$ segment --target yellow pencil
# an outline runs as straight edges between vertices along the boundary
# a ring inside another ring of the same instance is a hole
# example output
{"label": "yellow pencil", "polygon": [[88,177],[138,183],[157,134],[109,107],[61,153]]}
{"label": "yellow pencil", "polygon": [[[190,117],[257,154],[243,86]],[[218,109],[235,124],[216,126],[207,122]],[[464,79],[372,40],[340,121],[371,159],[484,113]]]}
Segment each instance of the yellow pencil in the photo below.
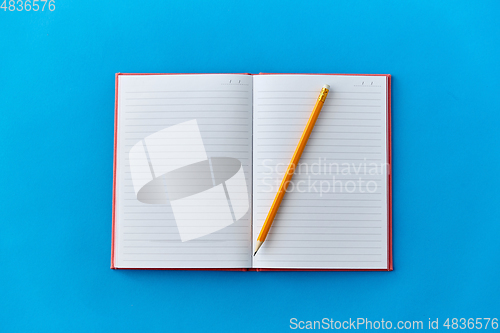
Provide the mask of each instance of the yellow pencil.
{"label": "yellow pencil", "polygon": [[330,86],[325,84],[321,91],[298,144],[296,148],[274,200],[258,237],[254,254],[255,255],[264,242],[267,236],[285,193],[293,175],[297,165],[318,117],[328,94]]}

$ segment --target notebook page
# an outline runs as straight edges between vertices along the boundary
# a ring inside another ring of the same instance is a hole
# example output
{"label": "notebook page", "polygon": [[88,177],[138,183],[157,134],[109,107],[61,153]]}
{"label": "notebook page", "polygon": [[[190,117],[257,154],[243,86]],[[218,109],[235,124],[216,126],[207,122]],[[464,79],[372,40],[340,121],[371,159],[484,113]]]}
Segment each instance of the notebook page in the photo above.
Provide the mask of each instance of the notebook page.
{"label": "notebook page", "polygon": [[212,74],[204,75],[119,75],[118,111],[117,168],[115,239],[115,266],[119,268],[242,268],[251,267],[251,194],[252,174],[251,170],[252,144],[251,138],[252,122],[252,77],[248,75]]}
{"label": "notebook page", "polygon": [[254,77],[254,141],[253,238],[254,244],[268,212],[321,89],[324,84],[329,84],[331,89],[265,242],[253,260],[253,266],[257,268],[290,268],[387,269],[387,223],[386,120],[387,114],[386,77],[378,76],[290,75],[260,75]]}

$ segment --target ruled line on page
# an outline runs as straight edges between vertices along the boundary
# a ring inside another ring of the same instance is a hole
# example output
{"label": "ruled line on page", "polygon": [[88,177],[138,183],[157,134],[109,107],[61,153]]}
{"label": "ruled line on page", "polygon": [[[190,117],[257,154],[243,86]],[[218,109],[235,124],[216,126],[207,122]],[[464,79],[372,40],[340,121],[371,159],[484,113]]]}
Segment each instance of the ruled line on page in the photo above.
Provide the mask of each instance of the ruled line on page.
{"label": "ruled line on page", "polygon": [[[343,111],[335,110],[335,114],[380,114],[380,112],[374,111]],[[300,113],[302,114],[308,110],[303,109],[301,110],[273,110],[273,113],[280,114],[278,113],[284,112],[288,114]],[[323,113],[326,113],[323,111],[334,111],[328,109],[328,106],[324,106],[322,110]],[[265,118],[259,118],[262,119],[267,119]],[[303,116],[307,119],[307,117]]]}
{"label": "ruled line on page", "polygon": [[[331,97],[330,96],[329,101],[336,100],[352,100],[356,101],[373,100],[379,101],[382,99],[378,98],[347,98],[335,97]],[[285,99],[289,100],[293,100],[297,99],[302,100],[309,100],[314,101],[318,98],[316,97],[288,97]],[[258,100],[275,100],[273,99],[281,100],[284,98],[282,97],[258,97]]]}
{"label": "ruled line on page", "polygon": [[161,90],[159,91],[128,91],[124,92],[127,94],[140,93],[189,93],[208,92],[228,92],[230,93],[235,92],[239,92],[248,93],[248,90]]}
{"label": "ruled line on page", "polygon": [[[259,90],[256,92],[261,93],[313,93],[317,94],[319,90]],[[364,94],[381,94],[381,92],[370,92],[350,91],[342,91],[334,90],[335,93],[345,93]]]}
{"label": "ruled line on page", "polygon": [[[321,128],[325,127],[329,128],[334,127],[343,127],[341,128],[350,127],[382,127],[382,125],[367,125],[353,124],[355,125],[347,124],[340,125],[334,124],[327,124],[329,125],[323,124],[318,124],[313,127],[315,128]],[[274,126],[281,125],[280,123],[272,124],[274,123],[268,123],[264,124],[260,124],[259,126]],[[291,124],[288,126],[299,126],[301,125],[297,125]]]}
{"label": "ruled line on page", "polygon": [[[380,262],[380,260],[313,260],[309,259],[305,260],[294,259],[288,260],[281,258],[273,260],[271,259],[260,259],[260,262],[264,263],[268,263],[272,262],[278,264],[285,262],[298,263],[303,262],[306,266],[307,264],[308,263],[325,263],[323,264],[332,263],[353,263],[357,262],[361,263]],[[325,268],[323,267],[318,267],[321,268]],[[285,268],[287,267],[282,267]],[[296,267],[291,267],[294,268]]]}
{"label": "ruled line on page", "polygon": [[169,104],[129,104],[126,106],[131,107],[136,107],[141,106],[139,107],[152,106],[201,106],[205,106],[209,105],[216,106],[249,106],[249,104],[245,103],[171,103]]}
{"label": "ruled line on page", "polygon": [[[146,117],[125,118],[125,120],[163,120],[180,119],[184,119],[185,117],[186,116],[166,117],[161,116],[163,117],[150,117],[146,118]],[[227,119],[227,116],[199,116],[195,118],[198,119]],[[234,117],[234,116],[230,118],[233,119],[243,119],[248,120],[248,118],[246,117]]]}
{"label": "ruled line on page", "polygon": [[[139,127],[143,126],[152,127],[165,127],[165,125],[164,124],[160,124],[154,123],[156,124],[150,124],[146,125],[142,124],[128,124],[127,127]],[[247,127],[250,125],[246,124],[228,124],[226,125],[239,126],[243,126]],[[208,124],[204,124],[204,126],[212,126],[219,127],[222,125],[220,124],[210,124],[206,123]]]}
{"label": "ruled line on page", "polygon": [[[379,131],[332,131],[334,130],[326,131],[322,131],[319,129],[314,133],[325,133],[344,134],[348,133],[365,134],[381,134],[381,132]],[[264,132],[271,133],[287,133],[292,134],[292,133],[296,134],[301,132],[301,130],[292,130],[294,129],[286,130],[282,130],[276,129],[278,130],[257,130],[253,132],[256,133],[266,133]],[[279,137],[282,138],[284,137]]]}
{"label": "ruled line on page", "polygon": [[[154,249],[158,248],[163,249],[161,248],[168,249],[169,249],[175,246],[175,244],[172,244],[172,246],[168,246],[148,245],[126,245],[123,247],[128,248],[154,248]],[[227,245],[220,245],[218,246],[212,246],[212,248],[219,249],[223,249],[227,248]],[[203,249],[206,247],[204,246],[191,246],[188,248],[193,249]]]}
{"label": "ruled line on page", "polygon": [[[256,104],[259,106],[287,106],[294,105],[292,106],[302,105],[306,105],[310,106],[310,103],[283,103],[279,104]],[[328,104],[328,106],[333,106],[338,107],[336,106],[349,107],[380,107],[380,105],[360,105],[340,104]],[[189,105],[193,105],[195,104],[191,104]]]}
{"label": "ruled line on page", "polygon": [[[154,262],[164,262],[168,263],[177,262],[184,262],[188,261],[195,262],[201,262],[204,264],[212,263],[213,267],[206,267],[202,266],[193,268],[211,268],[218,267],[217,264],[220,263],[220,259],[184,259],[186,258],[178,259],[174,259],[168,258],[170,259],[122,259],[126,262],[131,261],[145,262],[143,261]],[[228,268],[232,268],[240,263],[241,266],[241,260],[236,259],[230,260],[226,259],[223,261],[227,264]],[[188,267],[176,266],[176,268],[190,268]]]}
{"label": "ruled line on page", "polygon": [[[166,109],[162,110],[128,110],[123,112],[126,114],[137,113],[141,114],[146,113],[173,113],[171,118],[183,118],[187,117],[186,113],[194,113],[198,114],[200,110],[179,110]],[[241,113],[245,114],[249,111],[233,110],[207,110],[204,112],[217,113],[230,113],[232,114]],[[184,114],[175,116],[176,111],[177,112],[181,112]]]}
{"label": "ruled line on page", "polygon": [[[173,254],[170,252],[123,252],[124,255],[144,255],[153,256],[158,255],[165,256],[167,253],[169,256],[178,255],[204,255],[207,253],[201,252],[177,252]],[[230,252],[220,253],[221,252],[216,253],[218,256],[223,255],[225,256],[236,255],[246,254],[248,251],[248,249],[244,249],[247,251]],[[170,257],[168,260],[172,260]]]}
{"label": "ruled line on page", "polygon": [[[353,201],[360,202],[358,201],[365,202],[373,202],[382,201],[382,199],[346,199],[336,198],[335,201],[347,201],[351,202]],[[283,202],[302,202],[308,199],[289,199],[285,198],[284,197]],[[261,199],[256,199],[256,201],[258,200],[267,202],[269,200],[260,198]]]}
{"label": "ruled line on page", "polygon": [[[352,120],[359,121],[357,120],[372,121],[380,121],[380,119],[378,118],[340,118],[335,115],[330,115],[326,116],[321,116],[320,120],[325,120],[330,119],[338,121],[341,120]],[[302,120],[306,119],[305,117],[301,116],[296,117],[288,116],[287,119],[292,120]],[[263,117],[259,119],[266,120],[275,120],[282,121],[282,119],[275,117]]]}
{"label": "ruled line on page", "polygon": [[[177,99],[185,100],[186,98],[193,99],[220,99],[220,97],[208,96],[190,96],[188,97],[143,97],[125,98],[125,100],[151,100],[166,99],[170,99],[179,100]],[[228,99],[249,99],[249,97],[234,97],[229,96],[224,98]]]}
{"label": "ruled line on page", "polygon": [[[380,148],[383,146],[379,145],[353,145],[325,144],[320,144],[316,143],[312,146],[319,147],[317,146],[324,147],[322,146],[333,147],[373,147]],[[268,146],[273,147],[294,147],[294,145],[290,143],[282,144],[277,143],[273,144],[269,144],[265,143],[266,144],[258,144],[259,147],[264,147]],[[338,140],[340,139],[335,139]],[[377,139],[380,140],[382,139]]]}

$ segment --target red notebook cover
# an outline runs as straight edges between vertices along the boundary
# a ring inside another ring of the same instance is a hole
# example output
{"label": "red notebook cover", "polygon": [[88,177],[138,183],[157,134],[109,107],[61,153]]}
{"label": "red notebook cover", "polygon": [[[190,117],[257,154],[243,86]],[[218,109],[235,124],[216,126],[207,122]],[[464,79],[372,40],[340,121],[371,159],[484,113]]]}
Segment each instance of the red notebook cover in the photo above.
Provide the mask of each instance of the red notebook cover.
{"label": "red notebook cover", "polygon": [[[241,73],[117,73],[115,76],[115,110],[114,133],[113,189],[112,208],[112,230],[111,253],[111,269],[157,270],[193,270],[202,271],[206,270],[239,271],[393,271],[392,230],[392,152],[391,129],[391,74],[332,74],[310,73],[261,73],[257,74]],[[337,75],[360,76],[385,76],[387,79],[387,139],[387,161],[389,168],[387,177],[388,209],[388,236],[387,257],[388,269],[285,269],[279,268],[275,269],[263,268],[236,268],[232,269],[210,268],[120,268],[115,266],[115,228],[116,190],[116,178],[117,154],[118,98],[118,92],[119,76],[124,75],[199,75],[202,74],[228,74],[251,75]]]}

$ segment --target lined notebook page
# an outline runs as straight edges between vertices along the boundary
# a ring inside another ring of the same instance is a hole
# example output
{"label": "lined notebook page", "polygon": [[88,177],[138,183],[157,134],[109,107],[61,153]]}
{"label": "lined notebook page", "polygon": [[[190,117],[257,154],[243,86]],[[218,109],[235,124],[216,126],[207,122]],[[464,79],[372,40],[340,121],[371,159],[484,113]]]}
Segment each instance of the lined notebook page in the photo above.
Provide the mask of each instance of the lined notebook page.
{"label": "lined notebook page", "polygon": [[119,268],[236,268],[251,267],[251,198],[250,193],[252,181],[251,163],[252,153],[252,77],[248,75],[127,75],[119,76],[118,93],[117,182],[116,188],[115,266]]}
{"label": "lined notebook page", "polygon": [[254,77],[254,122],[253,137],[254,143],[253,238],[255,242],[295,149],[321,89],[325,83],[331,86],[330,92],[310,137],[294,176],[277,214],[266,241],[253,261],[253,266],[257,268],[294,268],[387,269],[387,174],[385,170],[387,158],[386,127],[387,108],[386,91],[386,77],[380,76],[288,75],[260,75]]}

